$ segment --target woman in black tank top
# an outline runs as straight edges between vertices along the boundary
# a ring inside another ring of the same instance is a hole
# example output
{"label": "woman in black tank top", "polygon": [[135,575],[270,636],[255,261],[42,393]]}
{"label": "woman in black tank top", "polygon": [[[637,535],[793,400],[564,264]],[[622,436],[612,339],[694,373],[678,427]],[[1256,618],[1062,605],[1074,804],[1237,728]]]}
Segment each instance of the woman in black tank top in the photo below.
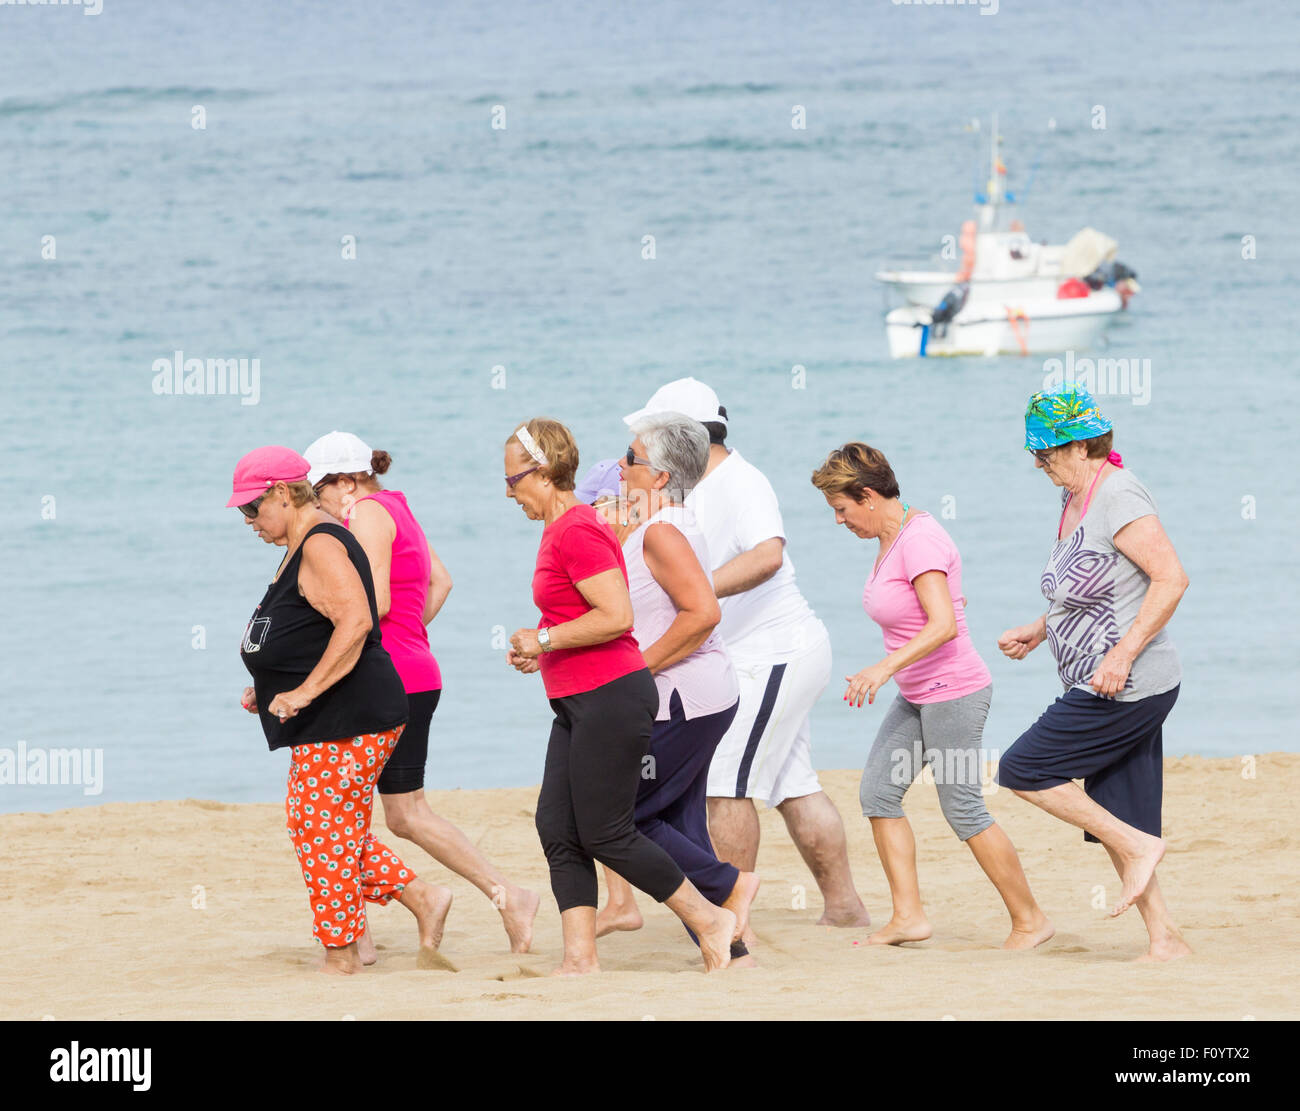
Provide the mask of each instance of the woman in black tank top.
{"label": "woman in black tank top", "polygon": [[269,543],[288,545],[288,554],[246,626],[240,655],[254,682],[241,699],[246,710],[259,714],[269,749],[292,748],[286,810],[289,831],[307,885],[314,921],[313,933],[327,951],[323,971],[347,973],[361,970],[357,941],[366,931],[365,902],[386,903],[395,897],[416,915],[420,930],[420,967],[449,967],[438,951],[451,892],[421,880],[369,832],[375,784],[407,721],[407,698],[391,659],[382,646],[369,560],[349,531],[320,509],[306,477],[309,464],[290,449],[273,447],[250,452],[236,468],[230,505],[237,505],[256,534]]}

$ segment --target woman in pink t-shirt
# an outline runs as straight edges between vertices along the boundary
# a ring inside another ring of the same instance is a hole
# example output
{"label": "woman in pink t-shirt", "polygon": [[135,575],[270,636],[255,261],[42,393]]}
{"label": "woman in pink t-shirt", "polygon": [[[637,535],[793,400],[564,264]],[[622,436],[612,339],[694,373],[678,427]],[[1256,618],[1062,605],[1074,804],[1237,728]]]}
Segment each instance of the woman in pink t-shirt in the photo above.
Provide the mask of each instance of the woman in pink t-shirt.
{"label": "woman in pink t-shirt", "polygon": [[635,828],[634,809],[660,697],[632,631],[633,612],[624,557],[615,534],[591,506],[579,502],[573,491],[579,452],[568,429],[557,421],[537,417],[518,428],[507,441],[504,456],[506,493],[531,519],[545,522],[533,578],[533,597],[542,617],[539,628],[521,628],[512,636],[507,661],[521,673],[540,672],[554,714],[535,822],[550,869],[552,889],[561,913],[564,953],[559,976],[599,971],[596,949],[597,860],[669,908],[698,936],[706,972],[727,966],[738,923],[733,911],[709,903],[664,849]]}
{"label": "woman in pink t-shirt", "polygon": [[[400,491],[383,489],[376,476],[386,473],[392,461],[387,452],[373,451],[354,434],[334,431],[314,442],[304,454],[312,468],[309,476],[322,508],[344,522],[364,548],[372,568],[383,647],[392,659],[408,697],[409,722],[375,786],[383,806],[386,825],[394,835],[415,842],[441,864],[471,882],[493,901],[502,917],[512,952],[528,952],[540,896],[510,882],[458,827],[433,812],[424,795],[429,729],[442,689],[441,673],[431,650],[426,629],[446,600],[453,584]],[[368,931],[362,935],[360,950],[363,962],[374,963],[374,942]],[[448,908],[451,892],[443,887],[439,894]]]}
{"label": "woman in pink t-shirt", "polygon": [[945,818],[994,884],[1011,914],[1012,929],[1002,948],[1033,948],[1055,932],[1033,897],[1012,842],[987,812],[982,793],[982,732],[991,699],[991,676],[966,631],[960,555],[950,537],[933,517],[902,502],[895,474],[882,453],[861,442],[851,442],[833,452],[811,478],[841,523],[861,539],[877,539],[880,548],[863,593],[864,610],[881,628],[888,656],[847,679],[845,698],[851,708],[874,702],[876,692],[893,677],[900,691],[882,722],[864,770],[859,796],[891,889],[893,912],[890,921],[867,940],[880,945],[929,939],[932,932],[921,901],[915,861],[915,839],[900,804],[924,762],[931,767]]}

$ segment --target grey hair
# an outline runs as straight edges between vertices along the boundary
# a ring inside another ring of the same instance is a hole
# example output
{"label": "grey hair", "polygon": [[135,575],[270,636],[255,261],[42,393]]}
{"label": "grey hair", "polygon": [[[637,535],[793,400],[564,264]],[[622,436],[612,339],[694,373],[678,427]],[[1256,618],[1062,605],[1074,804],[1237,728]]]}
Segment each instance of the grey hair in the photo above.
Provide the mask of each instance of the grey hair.
{"label": "grey hair", "polygon": [[647,458],[656,470],[668,473],[670,479],[662,492],[673,502],[681,505],[700,480],[708,464],[709,452],[709,434],[702,424],[679,413],[665,412],[646,417],[632,425],[631,432],[644,443]]}

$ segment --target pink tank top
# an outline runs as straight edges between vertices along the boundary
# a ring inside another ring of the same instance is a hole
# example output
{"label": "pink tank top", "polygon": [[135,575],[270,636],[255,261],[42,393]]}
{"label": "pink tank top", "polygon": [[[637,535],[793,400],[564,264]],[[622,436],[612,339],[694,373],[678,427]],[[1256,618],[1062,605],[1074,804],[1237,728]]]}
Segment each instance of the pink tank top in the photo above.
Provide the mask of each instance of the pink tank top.
{"label": "pink tank top", "polygon": [[[656,642],[667,630],[676,618],[678,611],[671,598],[651,573],[644,560],[643,547],[646,531],[662,522],[677,528],[688,540],[707,578],[712,581],[707,543],[689,508],[668,505],[628,537],[623,548],[634,615],[634,625],[638,643],[645,648]],[[661,699],[656,721],[669,720],[671,693],[677,689],[686,720],[723,711],[735,703],[739,695],[737,680],[724,642],[715,630],[695,652],[653,676]]]}
{"label": "pink tank top", "polygon": [[408,694],[442,689],[440,670],[430,649],[426,627],[422,621],[431,572],[431,558],[425,534],[411,512],[403,494],[392,490],[382,490],[357,500],[374,499],[389,513],[395,524],[389,575],[390,609],[380,622],[382,645],[389,654]]}

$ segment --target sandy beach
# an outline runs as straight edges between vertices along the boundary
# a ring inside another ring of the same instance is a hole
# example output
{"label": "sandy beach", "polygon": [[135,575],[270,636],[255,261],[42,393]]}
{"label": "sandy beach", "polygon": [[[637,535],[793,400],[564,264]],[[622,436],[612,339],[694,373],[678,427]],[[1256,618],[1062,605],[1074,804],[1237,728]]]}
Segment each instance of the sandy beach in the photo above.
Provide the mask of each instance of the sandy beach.
{"label": "sandy beach", "polygon": [[[601,975],[572,980],[547,977],[560,958],[559,922],[532,820],[536,788],[430,793],[432,807],[458,824],[510,875],[543,895],[532,954],[511,956],[493,904],[407,842],[390,841],[426,877],[456,892],[442,949],[458,973],[417,970],[414,919],[397,903],[370,911],[380,961],[355,978],[324,977],[311,971],[319,955],[280,804],[236,805],[192,799],[1,816],[3,917],[15,949],[0,976],[0,1018],[9,1019],[770,1019],[1293,1019],[1299,1017],[1300,886],[1296,882],[1300,754],[1258,756],[1250,779],[1241,760],[1186,757],[1166,760],[1164,891],[1194,955],[1166,966],[1128,963],[1144,951],[1146,936],[1136,909],[1113,921],[1099,908],[1113,899],[1118,883],[1102,848],[1001,789],[986,800],[1018,848],[1037,898],[1058,927],[1056,937],[1034,953],[1000,952],[1008,922],[994,890],[942,820],[933,786],[918,782],[908,796],[924,897],[936,933],[926,942],[901,948],[865,946],[867,931],[818,928],[821,900],[776,811],[763,812],[759,870],[764,882],[753,912],[759,968],[707,975],[673,915],[642,897],[645,928],[600,941]],[[856,771],[831,771],[821,778],[846,820],[856,882],[877,925],[889,917],[888,897],[867,822],[858,815]]]}

